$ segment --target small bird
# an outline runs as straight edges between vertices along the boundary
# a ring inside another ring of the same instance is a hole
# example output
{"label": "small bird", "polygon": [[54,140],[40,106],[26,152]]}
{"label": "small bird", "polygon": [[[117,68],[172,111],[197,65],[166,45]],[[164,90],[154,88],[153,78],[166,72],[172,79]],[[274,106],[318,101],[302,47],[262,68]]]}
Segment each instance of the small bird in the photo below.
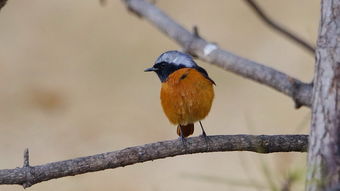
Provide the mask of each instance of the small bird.
{"label": "small bird", "polygon": [[177,134],[183,139],[193,134],[194,130],[194,123],[199,121],[202,131],[202,136],[206,137],[206,134],[200,120],[204,119],[210,111],[214,96],[214,91],[213,86],[215,83],[209,76],[206,70],[196,64],[191,56],[182,52],[172,50],[174,51],[168,51],[160,55],[153,66],[144,70],[146,72],[154,71],[158,76],[162,84],[160,94],[161,104],[165,114],[171,123],[177,125]]}

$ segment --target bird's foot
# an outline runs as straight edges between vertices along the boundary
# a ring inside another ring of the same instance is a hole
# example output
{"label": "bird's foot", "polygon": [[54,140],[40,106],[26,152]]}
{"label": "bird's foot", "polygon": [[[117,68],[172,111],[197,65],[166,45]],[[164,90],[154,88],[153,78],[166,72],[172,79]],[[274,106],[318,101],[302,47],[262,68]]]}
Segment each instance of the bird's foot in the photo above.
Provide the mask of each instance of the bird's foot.
{"label": "bird's foot", "polygon": [[187,151],[187,141],[185,137],[183,136],[179,136],[179,138],[178,138],[182,143],[183,147],[186,153]]}
{"label": "bird's foot", "polygon": [[210,142],[212,142],[212,140],[208,137],[204,131],[203,132],[200,136],[199,134],[199,137],[204,139],[206,144],[207,151],[211,150],[210,149]]}

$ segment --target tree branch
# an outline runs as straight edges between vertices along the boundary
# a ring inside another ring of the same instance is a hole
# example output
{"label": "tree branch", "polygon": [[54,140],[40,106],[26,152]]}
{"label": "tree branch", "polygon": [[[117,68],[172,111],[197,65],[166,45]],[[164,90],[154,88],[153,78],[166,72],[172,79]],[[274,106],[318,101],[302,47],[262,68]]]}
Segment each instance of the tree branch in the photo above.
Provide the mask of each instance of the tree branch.
{"label": "tree branch", "polygon": [[315,54],[315,47],[314,47],[307,42],[300,38],[295,34],[289,31],[285,28],[276,22],[271,19],[261,8],[254,0],[244,0],[249,7],[253,9],[253,10],[260,19],[270,27],[289,39],[296,43],[302,47],[313,55]]}
{"label": "tree branch", "polygon": [[181,46],[189,53],[196,56],[202,60],[215,65],[242,76],[253,80],[270,87],[291,97],[295,101],[297,109],[298,108],[303,105],[310,107],[311,103],[311,99],[312,85],[300,81],[281,72],[269,67],[241,57],[225,50],[221,49],[214,44],[209,42],[190,32],[177,23],[164,13],[152,4],[142,0],[123,0],[128,9],[137,15],[146,19]]}
{"label": "tree branch", "polygon": [[7,0],[0,0],[0,10],[4,7],[7,2]]}
{"label": "tree branch", "polygon": [[139,146],[131,147],[116,151],[78,158],[35,166],[29,166],[28,157],[28,150],[25,151],[24,158],[24,166],[20,168],[0,170],[0,184],[17,184],[25,187],[29,187],[40,182],[46,181],[67,176],[72,176],[85,173],[115,168],[158,159],[188,154],[210,152],[233,151],[248,151],[260,153],[287,152],[306,152],[308,143],[308,135],[246,135],[220,135],[216,136],[210,136],[206,139],[199,137],[187,138],[184,143],[180,139],[164,141]]}

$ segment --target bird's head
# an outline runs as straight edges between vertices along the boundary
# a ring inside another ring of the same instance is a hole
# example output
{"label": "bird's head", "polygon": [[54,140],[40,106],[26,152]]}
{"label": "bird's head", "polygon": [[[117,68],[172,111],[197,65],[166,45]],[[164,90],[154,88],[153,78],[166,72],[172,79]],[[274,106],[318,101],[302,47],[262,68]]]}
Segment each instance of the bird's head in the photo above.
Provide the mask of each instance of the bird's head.
{"label": "bird's head", "polygon": [[174,51],[168,51],[160,55],[157,59],[154,65],[150,68],[145,69],[144,71],[147,72],[153,71],[156,72],[161,81],[161,82],[165,82],[169,75],[179,69],[184,68],[196,68],[196,69],[200,68],[194,61],[191,56],[182,52],[176,51],[172,50]]}

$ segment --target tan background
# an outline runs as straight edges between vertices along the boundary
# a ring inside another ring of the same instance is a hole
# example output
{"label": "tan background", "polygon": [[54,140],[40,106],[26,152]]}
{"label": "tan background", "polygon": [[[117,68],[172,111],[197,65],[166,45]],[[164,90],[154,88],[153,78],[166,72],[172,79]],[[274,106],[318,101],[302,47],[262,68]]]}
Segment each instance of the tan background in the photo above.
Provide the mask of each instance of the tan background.
{"label": "tan background", "polygon": [[[120,0],[108,0],[106,6],[101,6],[97,0],[60,0],[56,1],[36,0],[10,0],[0,13],[0,169],[22,166],[22,155],[24,148],[30,148],[31,164],[35,165],[116,150],[125,147],[176,138],[175,129],[163,115],[159,101],[160,84],[156,75],[142,72],[144,68],[151,66],[158,55],[167,50],[180,48],[148,23],[127,12]],[[294,173],[303,174],[307,155],[298,153],[262,155],[244,152],[200,154],[176,157],[121,168],[54,180],[35,185],[28,190],[46,191],[95,190],[153,190],[157,191],[184,190],[270,190],[270,182],[266,178],[267,174],[278,188],[284,181],[287,174]],[[237,54],[270,66],[306,81],[311,81],[313,73],[314,57],[269,29],[255,17],[252,11],[241,1],[174,0],[170,1],[158,0],[156,5],[188,28],[198,24],[202,36]],[[216,98],[211,112],[207,119],[203,121],[208,134],[279,134],[308,133],[309,110],[305,108],[295,110],[291,99],[273,90],[205,63],[198,61],[209,73],[216,83]],[[259,2],[272,16],[310,42],[315,43],[319,18],[319,2],[315,0],[285,1],[260,0]],[[18,186],[0,186],[0,190],[23,190]],[[294,189],[299,190],[303,184],[303,176]],[[252,185],[255,181],[259,183],[261,188]],[[265,173],[264,168],[268,168],[271,174]],[[197,128],[195,135],[201,133]]]}

